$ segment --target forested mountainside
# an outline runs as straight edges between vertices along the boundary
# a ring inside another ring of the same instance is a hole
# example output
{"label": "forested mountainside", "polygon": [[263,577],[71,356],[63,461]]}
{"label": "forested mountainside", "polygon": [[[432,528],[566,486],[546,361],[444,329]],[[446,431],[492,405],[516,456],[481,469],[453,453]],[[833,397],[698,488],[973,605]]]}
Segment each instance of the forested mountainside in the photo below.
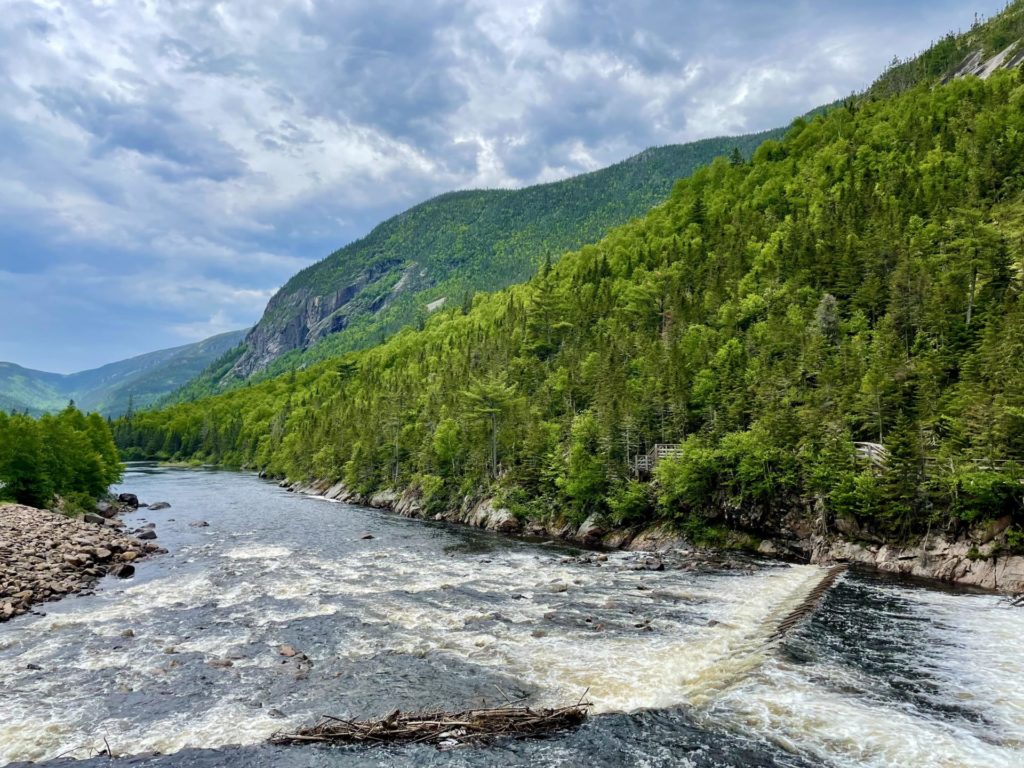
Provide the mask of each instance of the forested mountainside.
{"label": "forested mountainside", "polygon": [[89,370],[66,375],[32,370],[10,363],[0,363],[0,411],[18,411],[36,415],[63,410],[71,399],[84,410],[117,417],[130,407],[148,407],[193,379],[227,351],[236,347],[245,335],[245,330],[221,334],[196,343],[149,353]]}
{"label": "forested mountainside", "polygon": [[474,292],[495,290],[528,279],[545,260],[599,239],[611,228],[643,214],[666,197],[674,181],[734,149],[746,159],[764,139],[781,137],[782,130],[650,149],[608,168],[556,182],[514,190],[486,190],[451,192],[427,201],[378,225],[372,232],[295,275],[274,295],[258,325],[250,332],[243,347],[228,355],[176,399],[190,399],[262,372],[274,373],[378,343],[400,328],[419,323],[440,307],[462,306]]}
{"label": "forested mountainside", "polygon": [[1024,1],[1011,0],[1000,14],[988,20],[977,18],[972,28],[965,33],[950,33],[920,55],[905,60],[895,59],[887,70],[872,86],[869,92],[876,96],[891,95],[924,82],[945,81],[968,75],[984,78],[996,71],[1016,69],[1024,63]]}
{"label": "forested mountainside", "polygon": [[[669,519],[700,540],[725,527],[757,530],[809,505],[895,540],[998,515],[1013,515],[1012,542],[1021,542],[1021,461],[1024,449],[1024,77],[1018,71],[917,86],[891,98],[852,99],[824,116],[794,122],[783,141],[766,141],[747,163],[721,159],[676,184],[667,202],[589,246],[567,255],[526,283],[436,312],[422,331],[406,330],[381,345],[223,395],[121,420],[115,435],[128,455],[201,460],[258,467],[281,477],[340,479],[358,491],[416,486],[427,509],[439,510],[490,494],[521,516],[583,518],[596,512],[619,524]],[[659,462],[653,484],[633,476],[634,458],[659,443],[678,444],[677,456]],[[882,443],[889,452],[883,466],[859,461],[854,441]]]}

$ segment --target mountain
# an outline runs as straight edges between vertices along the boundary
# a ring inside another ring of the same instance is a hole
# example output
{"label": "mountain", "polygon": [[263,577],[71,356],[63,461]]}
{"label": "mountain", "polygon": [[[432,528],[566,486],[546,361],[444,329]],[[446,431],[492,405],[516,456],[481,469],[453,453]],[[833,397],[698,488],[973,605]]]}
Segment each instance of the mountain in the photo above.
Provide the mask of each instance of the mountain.
{"label": "mountain", "polygon": [[236,347],[246,334],[244,330],[221,334],[196,343],[149,353],[89,370],[66,375],[27,369],[12,363],[0,362],[0,411],[26,411],[33,414],[62,410],[72,398],[80,409],[115,416],[125,413],[130,403],[137,408],[149,406],[195,377],[228,350]]}
{"label": "mountain", "polygon": [[869,94],[875,96],[892,95],[922,83],[943,82],[970,75],[985,79],[996,71],[1017,69],[1024,64],[1024,2],[1014,0],[1006,5],[1003,12],[988,20],[978,18],[967,33],[950,33],[921,54],[906,60],[895,59],[887,70],[869,89]]}
{"label": "mountain", "polygon": [[272,373],[378,343],[399,329],[417,323],[441,307],[462,306],[476,291],[491,291],[528,279],[545,260],[598,239],[609,229],[642,214],[667,195],[675,181],[734,149],[746,159],[763,140],[781,137],[782,130],[654,148],[605,169],[556,182],[512,190],[459,191],[438,196],[383,222],[367,235],[295,275],[275,295],[227,369],[208,373],[205,384],[192,388],[192,396],[262,372]]}
{"label": "mountain", "polygon": [[[390,489],[421,514],[464,514],[485,497],[511,513],[506,521],[542,521],[549,531],[590,520],[594,529],[667,523],[697,542],[723,542],[733,535],[777,537],[809,551],[814,536],[844,534],[857,541],[909,542],[998,520],[998,538],[972,550],[979,558],[1024,550],[1024,366],[1024,73],[1019,70],[942,82],[938,76],[889,96],[854,99],[812,120],[797,119],[782,141],[763,142],[748,163],[719,159],[677,184],[663,205],[540,270],[530,282],[476,298],[471,307],[441,308],[419,330],[407,329],[376,346],[215,397],[143,414],[117,424],[117,441],[131,455],[182,458],[245,465],[297,480],[321,478],[365,495]],[[651,447],[671,445],[650,478],[638,473],[660,456]]]}

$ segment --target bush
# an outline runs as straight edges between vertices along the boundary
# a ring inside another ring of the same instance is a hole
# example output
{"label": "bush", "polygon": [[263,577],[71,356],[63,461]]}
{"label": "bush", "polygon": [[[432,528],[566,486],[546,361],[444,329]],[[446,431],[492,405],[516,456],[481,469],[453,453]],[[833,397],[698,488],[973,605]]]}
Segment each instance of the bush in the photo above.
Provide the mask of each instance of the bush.
{"label": "bush", "polygon": [[719,458],[715,450],[706,446],[697,437],[690,437],[681,445],[681,454],[677,457],[665,458],[658,463],[654,473],[658,486],[658,506],[670,516],[681,509],[686,510],[696,510],[708,508],[718,483]]}
{"label": "bush", "polygon": [[610,512],[610,519],[616,525],[630,525],[639,523],[651,518],[654,510],[654,503],[651,486],[631,480],[614,487],[608,498],[607,502]]}

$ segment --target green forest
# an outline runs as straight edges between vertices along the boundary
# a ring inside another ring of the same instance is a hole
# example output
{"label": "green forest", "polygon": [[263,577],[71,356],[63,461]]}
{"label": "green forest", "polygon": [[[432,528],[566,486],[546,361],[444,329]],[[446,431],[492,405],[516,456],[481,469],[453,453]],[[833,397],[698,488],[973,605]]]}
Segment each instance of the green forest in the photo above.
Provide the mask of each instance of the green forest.
{"label": "green forest", "polygon": [[[668,195],[676,178],[687,176],[719,155],[733,153],[747,159],[764,139],[782,137],[783,129],[653,148],[609,167],[559,181],[518,189],[466,190],[439,195],[381,223],[367,235],[294,275],[271,300],[255,332],[258,337],[276,339],[283,352],[262,369],[255,340],[225,354],[198,378],[165,400],[165,404],[190,400],[240,385],[244,380],[265,378],[357,349],[374,346],[404,327],[423,325],[434,302],[456,307],[470,300],[475,292],[496,290],[529,279],[546,260],[601,238],[608,230],[645,213]],[[345,298],[319,331],[306,340],[297,330],[308,314],[308,301],[319,299],[332,306],[337,296]]]}
{"label": "green forest", "polygon": [[106,493],[110,485],[120,481],[123,467],[108,422],[95,412],[85,415],[71,404],[57,414],[45,415],[36,420],[25,414],[9,415],[0,411],[0,500],[7,500],[37,507],[49,507],[59,496],[68,511],[90,509],[93,501]]}
{"label": "green forest", "polygon": [[[1019,541],[1024,439],[1024,77],[1019,71],[903,88],[895,96],[853,98],[825,114],[795,121],[782,141],[765,141],[748,160],[722,157],[676,185],[667,201],[599,241],[543,266],[529,282],[436,312],[420,330],[406,329],[383,344],[205,400],[137,414],[116,424],[116,440],[128,456],[200,460],[262,469],[277,477],[341,479],[353,490],[417,487],[428,509],[439,511],[489,494],[521,516],[579,521],[595,513],[618,525],[668,520],[697,540],[718,541],[728,529],[757,532],[815,506],[899,541],[1008,514],[1017,515],[1014,541]],[[679,444],[678,456],[660,462],[652,479],[635,477],[633,459],[659,443]],[[881,442],[889,452],[884,468],[858,459],[855,441]]]}

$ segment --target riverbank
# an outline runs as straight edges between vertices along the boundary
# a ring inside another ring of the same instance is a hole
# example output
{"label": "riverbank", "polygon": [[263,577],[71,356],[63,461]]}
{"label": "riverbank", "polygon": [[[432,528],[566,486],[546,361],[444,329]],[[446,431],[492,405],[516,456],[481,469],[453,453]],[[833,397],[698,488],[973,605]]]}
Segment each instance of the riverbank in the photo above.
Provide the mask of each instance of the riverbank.
{"label": "riverbank", "polygon": [[[1024,556],[1004,554],[1011,522],[1008,517],[979,526],[952,541],[940,536],[931,536],[912,546],[892,546],[862,530],[841,523],[828,525],[811,509],[805,514],[794,513],[783,517],[778,529],[761,536],[757,551],[764,556],[794,559],[821,565],[856,563],[886,572],[1012,594],[1024,593]],[[490,498],[432,515],[426,512],[414,487],[400,491],[389,489],[367,496],[351,491],[342,482],[315,481],[306,483],[281,483],[286,488],[297,493],[392,511],[406,517],[444,521],[505,533],[555,538],[585,545],[637,551],[665,551],[694,548],[682,533],[665,523],[626,528],[613,526],[593,515],[578,526],[566,521],[522,520]]]}
{"label": "riverbank", "polygon": [[0,508],[0,623],[31,610],[34,605],[84,591],[108,573],[127,578],[134,574],[134,562],[162,549],[154,541],[143,541],[125,533],[123,524],[115,519],[90,514],[87,519],[71,518],[53,511],[14,504],[2,504]]}

